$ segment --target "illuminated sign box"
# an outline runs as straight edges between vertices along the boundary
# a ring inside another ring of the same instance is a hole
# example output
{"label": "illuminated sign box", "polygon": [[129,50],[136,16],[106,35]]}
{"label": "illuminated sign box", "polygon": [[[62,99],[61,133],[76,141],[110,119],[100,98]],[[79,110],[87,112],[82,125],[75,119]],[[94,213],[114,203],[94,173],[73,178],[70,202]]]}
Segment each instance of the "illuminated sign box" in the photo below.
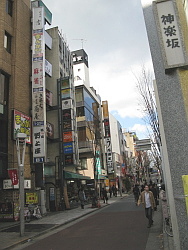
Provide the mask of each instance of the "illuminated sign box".
{"label": "illuminated sign box", "polygon": [[73,132],[71,131],[67,131],[69,132],[63,132],[63,142],[69,142],[73,141]]}

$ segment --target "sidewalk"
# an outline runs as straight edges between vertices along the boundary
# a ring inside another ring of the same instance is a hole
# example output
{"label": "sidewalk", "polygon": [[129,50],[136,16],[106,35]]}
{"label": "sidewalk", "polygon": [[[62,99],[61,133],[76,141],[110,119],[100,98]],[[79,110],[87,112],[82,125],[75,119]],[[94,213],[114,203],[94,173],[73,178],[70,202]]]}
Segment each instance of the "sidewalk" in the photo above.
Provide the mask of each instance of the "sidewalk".
{"label": "sidewalk", "polygon": [[[7,249],[11,249],[15,247],[21,243],[23,243],[53,230],[61,226],[69,223],[96,211],[100,209],[98,208],[91,208],[91,204],[87,205],[86,205],[84,209],[79,208],[75,208],[75,209],[49,213],[45,216],[38,220],[34,220],[29,223],[25,223],[25,235],[22,237],[20,237],[19,230],[19,222],[0,222],[0,249],[3,250]],[[100,202],[102,208],[111,204],[117,201],[123,197],[114,197],[109,199],[107,204],[103,203],[103,201]],[[124,198],[128,195],[124,194],[123,196]],[[26,229],[30,228],[30,230]],[[15,229],[16,226],[16,231]]]}

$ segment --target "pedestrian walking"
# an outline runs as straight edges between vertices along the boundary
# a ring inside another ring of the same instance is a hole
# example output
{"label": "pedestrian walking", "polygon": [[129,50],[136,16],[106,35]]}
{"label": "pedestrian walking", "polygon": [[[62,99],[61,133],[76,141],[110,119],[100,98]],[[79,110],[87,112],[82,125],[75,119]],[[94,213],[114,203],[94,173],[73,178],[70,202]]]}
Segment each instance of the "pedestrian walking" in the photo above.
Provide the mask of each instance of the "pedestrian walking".
{"label": "pedestrian walking", "polygon": [[102,194],[104,202],[105,204],[105,202],[108,203],[108,199],[107,192],[105,188],[102,189]]}
{"label": "pedestrian walking", "polygon": [[78,193],[79,199],[81,203],[81,208],[84,209],[85,202],[86,198],[83,186],[79,191]]}
{"label": "pedestrian walking", "polygon": [[145,185],[144,191],[141,194],[138,201],[138,206],[142,203],[145,209],[145,213],[146,217],[148,220],[148,228],[150,228],[153,224],[152,213],[153,215],[153,210],[156,206],[155,204],[155,200],[153,194],[149,189],[148,185]]}
{"label": "pedestrian walking", "polygon": [[118,191],[116,187],[114,189],[114,196],[117,197],[117,191]]}
{"label": "pedestrian walking", "polygon": [[139,186],[136,184],[135,185],[133,188],[133,192],[135,200],[135,203],[137,206],[138,202],[138,201],[140,194]]}
{"label": "pedestrian walking", "polygon": [[153,185],[149,185],[149,192],[150,190],[153,194],[155,201],[155,206],[156,204],[155,211],[157,211],[158,199],[157,190],[155,184],[151,184]]}
{"label": "pedestrian walking", "polygon": [[161,190],[159,195],[161,200],[162,207],[163,219],[164,219],[166,224],[169,225],[169,219],[168,212],[167,203],[167,199],[165,190],[165,186],[163,183],[161,186]]}
{"label": "pedestrian walking", "polygon": [[115,196],[115,186],[113,184],[112,189],[113,196]]}
{"label": "pedestrian walking", "polygon": [[111,186],[109,187],[110,199],[112,196],[112,190]]}

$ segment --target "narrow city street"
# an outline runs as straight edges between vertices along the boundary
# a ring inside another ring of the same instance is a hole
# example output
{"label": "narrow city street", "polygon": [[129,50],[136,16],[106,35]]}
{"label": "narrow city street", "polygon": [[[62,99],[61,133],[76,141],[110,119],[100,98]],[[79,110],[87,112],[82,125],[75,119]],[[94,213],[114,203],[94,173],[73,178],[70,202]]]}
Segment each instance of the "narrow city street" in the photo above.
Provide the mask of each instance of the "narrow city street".
{"label": "narrow city street", "polygon": [[[17,247],[16,249],[24,249],[31,250],[29,249],[42,250],[42,249],[49,250],[59,250],[57,249],[66,250],[75,250],[73,249],[92,250],[96,249],[100,250],[111,249],[143,250],[147,249],[146,247],[150,231],[147,227],[147,221],[144,214],[144,210],[142,206],[139,207],[135,206],[133,196],[122,199],[114,203],[83,219],[64,228],[60,231],[42,239],[36,239],[24,244],[21,248]],[[159,249],[161,248],[156,246],[152,249]]]}

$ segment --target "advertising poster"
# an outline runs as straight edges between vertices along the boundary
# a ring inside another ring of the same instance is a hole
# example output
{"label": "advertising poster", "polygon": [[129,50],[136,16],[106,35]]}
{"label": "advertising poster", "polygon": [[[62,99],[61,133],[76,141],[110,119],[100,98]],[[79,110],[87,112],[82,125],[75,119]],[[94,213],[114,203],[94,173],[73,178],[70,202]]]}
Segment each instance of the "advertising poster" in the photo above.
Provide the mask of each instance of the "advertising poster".
{"label": "advertising poster", "polygon": [[37,204],[38,202],[38,196],[36,192],[32,192],[34,193],[26,193],[26,204]]}
{"label": "advertising poster", "polygon": [[26,142],[26,143],[31,144],[31,118],[20,112],[16,110],[14,110],[13,113],[13,121],[14,131],[13,136],[15,141],[16,137],[16,134],[19,133],[25,133],[27,135]]}

